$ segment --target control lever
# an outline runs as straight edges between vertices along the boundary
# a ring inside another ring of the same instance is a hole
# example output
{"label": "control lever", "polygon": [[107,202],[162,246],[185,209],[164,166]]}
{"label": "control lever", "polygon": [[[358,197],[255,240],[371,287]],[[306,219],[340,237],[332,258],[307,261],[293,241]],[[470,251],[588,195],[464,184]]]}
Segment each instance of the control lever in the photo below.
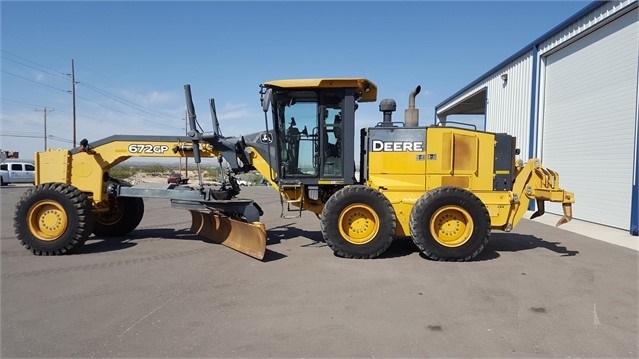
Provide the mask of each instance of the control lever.
{"label": "control lever", "polygon": [[186,101],[187,111],[189,126],[189,130],[187,136],[191,138],[193,146],[193,154],[194,160],[196,164],[198,174],[199,186],[201,188],[203,187],[201,170],[200,169],[201,158],[200,155],[199,142],[202,138],[202,134],[197,131],[196,124],[196,116],[192,98],[190,85],[186,84],[184,87],[185,91],[185,95]]}
{"label": "control lever", "polygon": [[209,101],[210,103],[211,116],[212,120],[214,134],[219,137],[223,137],[222,132],[221,134],[220,126],[216,113],[215,101],[212,97]]}

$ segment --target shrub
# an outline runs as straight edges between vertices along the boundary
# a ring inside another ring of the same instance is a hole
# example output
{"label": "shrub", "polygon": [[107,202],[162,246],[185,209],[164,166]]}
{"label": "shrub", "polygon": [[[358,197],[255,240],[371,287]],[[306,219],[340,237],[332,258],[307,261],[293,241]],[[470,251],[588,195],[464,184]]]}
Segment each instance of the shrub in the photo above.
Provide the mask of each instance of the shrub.
{"label": "shrub", "polygon": [[115,166],[109,170],[109,175],[114,178],[123,179],[129,178],[130,177],[139,172],[139,169],[131,166],[117,165]]}

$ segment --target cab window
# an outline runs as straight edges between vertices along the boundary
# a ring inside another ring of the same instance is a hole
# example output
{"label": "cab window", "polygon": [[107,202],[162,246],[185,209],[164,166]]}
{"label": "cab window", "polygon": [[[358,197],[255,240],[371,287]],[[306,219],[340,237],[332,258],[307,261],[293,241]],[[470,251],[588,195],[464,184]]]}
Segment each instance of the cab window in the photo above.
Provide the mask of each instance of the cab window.
{"label": "cab window", "polygon": [[317,112],[318,106],[316,93],[308,91],[308,92],[291,93],[291,99],[286,99],[278,104],[278,125],[280,154],[285,177],[316,177],[318,173],[318,159],[316,155],[318,145],[317,141],[318,137]]}

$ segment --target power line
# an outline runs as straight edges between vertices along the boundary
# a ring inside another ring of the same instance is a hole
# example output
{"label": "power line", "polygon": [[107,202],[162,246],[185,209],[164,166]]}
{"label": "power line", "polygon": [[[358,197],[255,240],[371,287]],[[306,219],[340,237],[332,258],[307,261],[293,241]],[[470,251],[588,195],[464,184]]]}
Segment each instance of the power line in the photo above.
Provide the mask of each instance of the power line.
{"label": "power line", "polygon": [[[22,79],[28,81],[50,88],[63,92],[68,93],[69,91],[58,88],[54,86],[49,85],[33,80],[27,78],[1,69],[2,72]],[[82,99],[86,101],[94,104],[125,115],[130,115],[130,114],[120,110],[96,102],[84,97],[75,95],[76,97]],[[159,125],[170,127],[176,127],[174,126],[168,126],[164,123],[154,121],[140,117],[136,115],[132,116],[145,121]]]}
{"label": "power line", "polygon": [[56,72],[61,75],[67,75],[67,74],[58,70],[36,62],[26,58],[13,53],[4,49],[1,50],[1,51],[15,57],[28,62],[49,70]]}
{"label": "power line", "polygon": [[44,107],[38,104],[29,103],[21,101],[14,100],[10,99],[2,98],[1,101],[3,102],[20,104],[25,105],[29,107]]}
{"label": "power line", "polygon": [[[130,107],[139,111],[150,115],[163,117],[174,120],[177,118],[173,115],[172,114],[150,108],[131,101],[127,99],[100,88],[97,86],[92,84],[85,81],[77,81],[77,85],[78,84],[87,88],[104,96],[122,104],[123,105]],[[100,74],[102,72],[96,71],[92,71],[96,74]]]}
{"label": "power line", "polygon": [[[48,138],[56,141],[69,143],[72,144],[73,144],[73,141],[69,139],[68,139],[53,135],[49,135]],[[75,145],[74,146],[75,148]]]}
{"label": "power line", "polygon": [[78,84],[104,96],[108,97],[126,106],[132,107],[137,110],[153,116],[161,116],[166,118],[175,119],[175,116],[157,111],[148,109],[145,107],[118,96],[110,93],[104,90],[100,89],[95,86],[82,81],[83,82],[78,82]]}
{"label": "power line", "polygon": [[[58,53],[35,42],[34,42],[27,38],[22,38],[10,32],[3,29],[2,34],[3,36],[7,36],[12,37],[23,43],[29,43],[38,48],[48,53],[56,56],[62,59],[68,58]],[[4,50],[2,51],[9,52],[5,50]]]}
{"label": "power line", "polygon": [[40,69],[12,59],[8,58],[4,56],[0,56],[7,61],[13,62],[22,66],[33,69],[37,71],[45,73],[52,76],[66,80],[67,80],[67,77],[51,72]]}
{"label": "power line", "polygon": [[36,81],[22,76],[9,72],[5,70],[1,70],[1,72],[20,78],[24,80],[28,81],[47,87],[63,92],[68,93],[68,90],[64,90],[59,88]]}
{"label": "power line", "polygon": [[[37,107],[35,108],[41,107],[45,107],[45,106],[41,104],[37,104],[21,101],[10,99],[2,98],[1,100],[2,102],[19,104],[24,106],[20,106],[22,107],[26,107],[30,108]],[[98,121],[100,121],[100,120],[90,115],[86,115],[82,113],[79,113],[78,116],[87,119]],[[67,114],[71,115],[71,112],[63,110],[57,109],[56,112],[58,113]]]}
{"label": "power line", "polygon": [[44,136],[40,135],[24,135],[10,134],[0,133],[0,136],[7,137],[12,137],[29,138],[41,138]]}
{"label": "power line", "polygon": [[30,131],[12,131],[6,132],[8,131],[3,131],[2,133],[7,136],[16,136],[16,137],[24,135],[28,135],[39,134],[39,137],[43,137],[41,136],[43,135],[38,132]]}
{"label": "power line", "polygon": [[[82,81],[75,81],[73,70],[73,61],[72,64],[72,85],[79,84],[84,87],[110,99],[122,105],[150,116],[159,117],[175,120],[175,116],[158,110],[150,109],[146,107],[109,92],[89,83]],[[58,78],[67,80],[69,75],[47,66],[18,55],[6,50],[2,50],[2,52],[27,62],[31,63],[40,67],[48,69],[54,72],[49,72],[3,56],[1,57],[5,59],[35,70],[40,71]],[[66,90],[50,85],[4,70],[2,70],[3,73],[56,90],[67,93],[73,91]],[[76,97],[88,102],[131,117],[131,114],[117,109],[91,100],[85,97],[78,96],[73,94],[74,102]],[[166,123],[158,122],[133,114],[132,116],[147,122],[171,128],[176,128],[175,126],[167,125]],[[13,102],[20,103],[18,101]]]}
{"label": "power line", "polygon": [[[24,134],[4,133],[0,132],[0,136],[3,137],[9,137],[28,138],[43,138],[43,134]],[[72,140],[53,135],[48,135],[47,138],[57,141],[61,142],[72,143]]]}

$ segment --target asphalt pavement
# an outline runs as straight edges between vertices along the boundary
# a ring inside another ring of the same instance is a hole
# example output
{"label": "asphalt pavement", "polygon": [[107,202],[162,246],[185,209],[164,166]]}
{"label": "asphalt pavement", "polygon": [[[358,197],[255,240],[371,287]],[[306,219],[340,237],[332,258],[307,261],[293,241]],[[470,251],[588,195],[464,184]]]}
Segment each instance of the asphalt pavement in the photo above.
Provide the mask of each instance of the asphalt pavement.
{"label": "asphalt pavement", "polygon": [[1,210],[0,247],[0,282],[1,357],[112,357],[250,357],[254,358],[351,357],[479,357],[538,358],[559,357],[638,358],[639,296],[638,251],[530,220],[523,220],[512,233],[494,232],[485,250],[474,261],[462,263],[434,262],[423,257],[409,239],[398,238],[381,258],[369,260],[337,258],[322,241],[317,218],[306,211],[300,219],[281,219],[278,193],[271,187],[243,187],[242,197],[255,199],[263,208],[268,237],[266,258],[259,261],[191,234],[189,212],[171,208],[167,200],[145,200],[145,215],[139,227],[126,238],[91,238],[78,254],[49,257],[34,256],[20,245],[13,232],[13,207],[27,186],[11,186],[0,189]]}

